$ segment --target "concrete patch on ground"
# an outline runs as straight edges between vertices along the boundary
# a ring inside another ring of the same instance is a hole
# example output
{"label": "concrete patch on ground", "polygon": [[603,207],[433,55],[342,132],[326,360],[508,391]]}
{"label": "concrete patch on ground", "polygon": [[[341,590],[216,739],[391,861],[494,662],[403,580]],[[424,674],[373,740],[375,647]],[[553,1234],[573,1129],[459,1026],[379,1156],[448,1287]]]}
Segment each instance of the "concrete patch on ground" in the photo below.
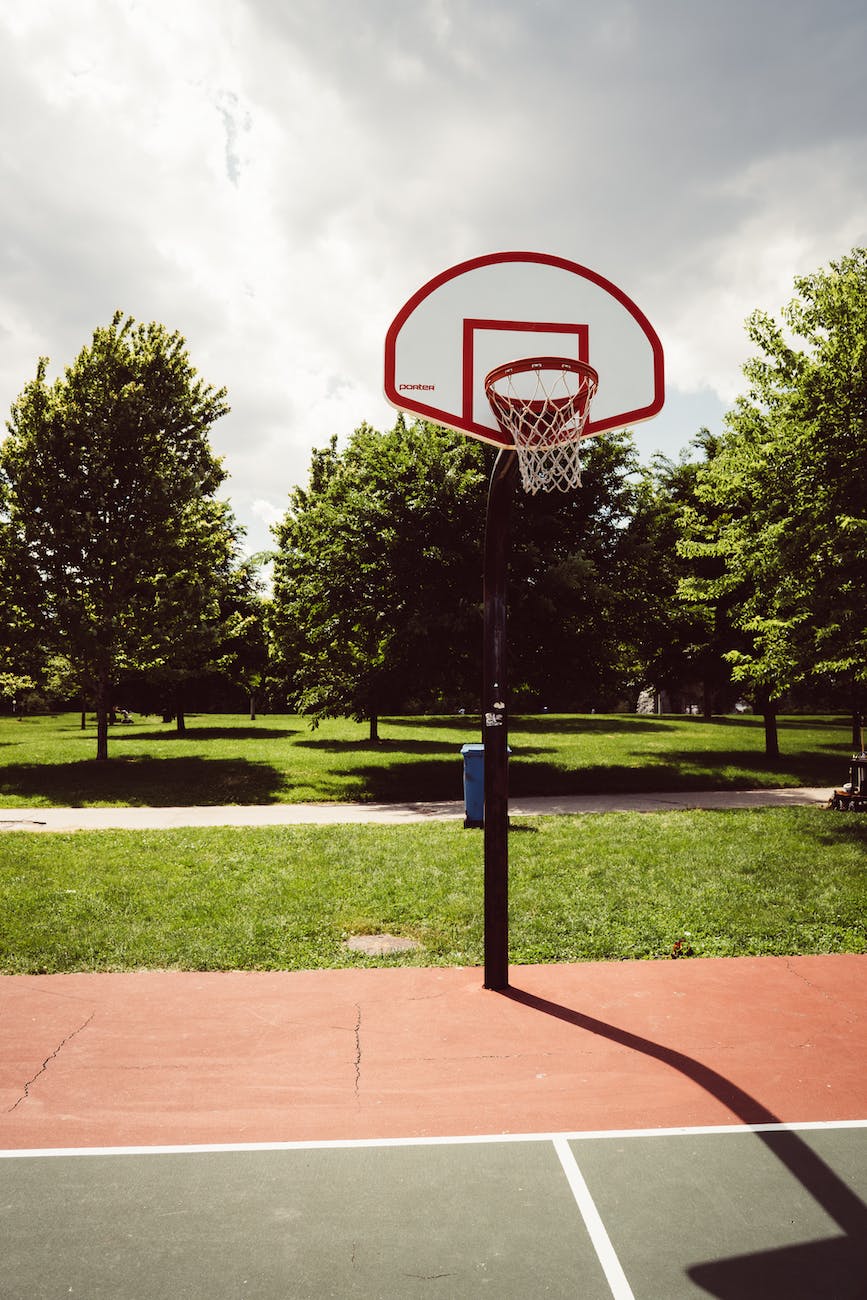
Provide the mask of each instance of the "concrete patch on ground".
{"label": "concrete patch on ground", "polygon": [[404,937],[394,936],[387,933],[377,935],[359,935],[351,936],[343,946],[352,951],[357,951],[369,956],[383,956],[401,952],[413,951],[418,949],[420,945],[417,941]]}

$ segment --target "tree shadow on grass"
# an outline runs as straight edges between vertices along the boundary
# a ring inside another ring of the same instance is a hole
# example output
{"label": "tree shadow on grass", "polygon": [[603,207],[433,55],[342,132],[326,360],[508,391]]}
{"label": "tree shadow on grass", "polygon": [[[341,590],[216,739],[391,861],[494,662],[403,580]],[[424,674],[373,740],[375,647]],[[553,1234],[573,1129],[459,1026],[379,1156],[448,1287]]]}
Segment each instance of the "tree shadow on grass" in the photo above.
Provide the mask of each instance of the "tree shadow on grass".
{"label": "tree shadow on grass", "polygon": [[[695,751],[685,753],[679,758],[668,754],[655,761],[648,755],[637,752],[634,763],[592,764],[568,768],[532,758],[534,752],[517,746],[510,764],[510,785],[513,794],[538,795],[681,792],[758,789],[792,786],[820,786],[833,784],[831,774],[836,769],[830,755],[784,756],[771,760],[750,751],[733,752]],[[522,755],[532,761],[521,762]]]}
{"label": "tree shadow on grass", "polygon": [[[624,733],[631,734],[676,729],[682,720],[672,718],[667,720],[639,715],[553,715],[512,713],[509,722],[510,732],[526,734],[557,734],[568,735]],[[380,718],[380,726],[392,729],[410,728],[414,730],[446,730],[454,732],[467,731],[473,739],[478,736],[481,726],[480,713],[468,712],[462,715],[385,717]]]}
{"label": "tree shadow on grass", "polygon": [[428,760],[387,762],[380,765],[363,765],[349,769],[334,769],[329,775],[340,781],[340,793],[334,796],[343,799],[387,803],[394,802],[443,801],[461,799],[463,794],[461,758],[450,746],[450,758],[432,756]]}
{"label": "tree shadow on grass", "polygon": [[839,777],[839,756],[817,753],[781,756],[772,759],[750,750],[730,751],[704,750],[686,751],[681,755],[663,754],[657,759],[639,750],[634,751],[634,763],[628,753],[620,763],[598,763],[568,767],[537,760],[535,755],[547,753],[544,749],[523,746],[516,740],[509,769],[513,792],[528,795],[552,794],[643,793],[662,791],[738,790],[799,786],[832,786]]}
{"label": "tree shadow on grass", "polygon": [[[511,797],[581,795],[656,792],[660,790],[697,791],[713,788],[743,788],[759,783],[714,781],[707,773],[692,774],[682,772],[677,766],[664,763],[650,767],[598,766],[569,769],[541,761],[521,763],[519,756],[513,756],[509,769],[509,788]],[[402,746],[395,746],[391,752],[401,756],[393,760],[332,769],[328,775],[341,783],[340,792],[331,797],[362,801],[387,802],[457,800],[463,798],[463,766],[460,754],[449,745],[441,756],[436,753],[412,761],[402,757],[408,751]],[[363,752],[367,747],[361,746],[354,752]]]}
{"label": "tree shadow on grass", "polygon": [[[248,726],[229,727],[188,725],[186,732],[178,732],[174,723],[168,723],[157,729],[143,730],[135,726],[128,727],[121,724],[110,729],[109,745],[127,742],[148,741],[233,741],[254,740],[259,741],[282,740],[293,738],[301,732],[302,728],[279,728]],[[93,745],[93,731],[82,734]]]}
{"label": "tree shadow on grass", "polygon": [[381,727],[419,731],[437,730],[460,731],[466,728],[477,731],[480,727],[480,713],[476,711],[469,711],[463,714],[429,715],[405,715],[380,717],[379,722]]}
{"label": "tree shadow on grass", "polygon": [[119,804],[147,807],[274,803],[286,788],[286,780],[269,764],[233,759],[188,758],[111,758],[102,762],[91,760],[50,765],[30,764],[10,765],[0,769],[0,799],[14,797],[27,800],[36,805],[80,807],[102,804]]}
{"label": "tree shadow on grass", "polygon": [[420,740],[400,740],[396,741],[363,739],[347,741],[320,738],[296,741],[295,745],[300,748],[307,748],[326,753],[347,754],[361,753],[392,754],[405,754],[456,755],[460,757],[458,745],[454,743]]}
{"label": "tree shadow on grass", "polygon": [[[667,771],[680,774],[690,783],[683,788],[703,788],[694,784],[697,779],[704,788],[744,788],[791,784],[809,786],[833,785],[840,770],[840,757],[838,753],[817,749],[807,752],[787,753],[784,748],[777,757],[770,757],[753,749],[700,749],[684,751],[680,756],[668,754],[660,764],[654,764],[647,755],[637,751],[634,758],[649,773]],[[725,769],[740,769],[744,775],[728,774]],[[690,772],[692,768],[701,769],[697,776]]]}
{"label": "tree shadow on grass", "polygon": [[859,812],[837,812],[829,809],[827,820],[822,822],[821,831],[817,829],[814,833],[816,839],[820,844],[829,845],[853,844],[864,847],[865,855],[865,862],[867,862],[867,814]]}
{"label": "tree shadow on grass", "polygon": [[[509,767],[509,785],[511,797],[657,793],[661,791],[686,792],[747,789],[830,784],[829,780],[822,781],[822,763],[802,766],[777,763],[766,770],[755,754],[733,756],[734,761],[747,771],[743,774],[727,776],[714,766],[727,758],[724,754],[684,755],[683,764],[667,761],[648,763],[645,758],[635,764],[595,765],[570,768],[535,759],[521,762],[522,750],[512,756]],[[325,744],[323,748],[333,753],[382,755],[382,761],[332,768],[324,778],[335,782],[335,792],[324,797],[380,802],[457,800],[463,798],[463,766],[460,753],[452,746],[416,747],[417,759],[406,759],[409,747],[395,744],[389,748],[365,744],[337,745]]]}
{"label": "tree shadow on grass", "polygon": [[519,715],[510,717],[510,732],[518,734],[594,735],[657,733],[678,728],[681,720],[667,719],[637,715]]}

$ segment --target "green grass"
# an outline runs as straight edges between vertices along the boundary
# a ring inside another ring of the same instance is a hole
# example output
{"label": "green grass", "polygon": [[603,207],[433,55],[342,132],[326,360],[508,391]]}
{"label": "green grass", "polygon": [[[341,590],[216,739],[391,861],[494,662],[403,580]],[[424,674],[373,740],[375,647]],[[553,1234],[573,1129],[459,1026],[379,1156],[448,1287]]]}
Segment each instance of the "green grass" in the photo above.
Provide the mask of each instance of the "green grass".
{"label": "green grass", "polygon": [[[253,723],[233,715],[190,717],[186,737],[153,717],[111,728],[108,762],[96,763],[94,726],[82,732],[77,714],[0,720],[0,807],[137,805],[264,804],[316,801],[389,801],[462,798],[460,745],[478,739],[477,721],[472,717],[386,718],[381,721],[381,741],[370,743],[363,725],[344,720],[328,721],[313,732],[303,719],[290,715],[265,717]],[[516,717],[511,724],[511,788],[514,795],[631,791],[762,788],[808,785],[832,786],[844,779],[850,748],[850,724],[846,718],[790,717],[780,719],[780,759],[765,759],[762,720],[751,716],[704,719],[678,716],[654,717],[619,715]]]}
{"label": "green grass", "polygon": [[[0,841],[0,968],[7,973],[174,968],[201,970],[319,968],[374,964],[477,965],[482,961],[482,836],[452,822],[389,827],[349,826],[44,834],[8,832]],[[680,939],[698,956],[867,951],[867,817],[797,807],[754,811],[598,815],[519,820],[513,827],[511,846],[511,955],[515,963],[666,957]],[[378,960],[347,951],[342,944],[349,934],[380,932],[411,936],[423,946],[415,953]]]}

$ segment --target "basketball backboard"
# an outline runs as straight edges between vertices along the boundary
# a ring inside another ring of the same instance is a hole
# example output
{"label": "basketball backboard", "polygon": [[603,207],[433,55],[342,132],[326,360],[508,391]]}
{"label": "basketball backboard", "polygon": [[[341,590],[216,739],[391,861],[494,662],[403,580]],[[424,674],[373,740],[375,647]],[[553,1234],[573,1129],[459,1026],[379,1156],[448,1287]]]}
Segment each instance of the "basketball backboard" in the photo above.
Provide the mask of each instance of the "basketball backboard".
{"label": "basketball backboard", "polygon": [[501,252],[475,258],[448,269],[420,288],[402,308],[388,330],[385,351],[385,396],[397,408],[455,429],[498,446],[512,445],[498,424],[485,393],[485,378],[494,367],[532,355],[561,356],[590,364],[598,373],[600,383],[582,436],[636,424],[657,414],[664,402],[663,352],[658,336],[640,309],[616,286],[597,273],[567,259],[531,252]]}

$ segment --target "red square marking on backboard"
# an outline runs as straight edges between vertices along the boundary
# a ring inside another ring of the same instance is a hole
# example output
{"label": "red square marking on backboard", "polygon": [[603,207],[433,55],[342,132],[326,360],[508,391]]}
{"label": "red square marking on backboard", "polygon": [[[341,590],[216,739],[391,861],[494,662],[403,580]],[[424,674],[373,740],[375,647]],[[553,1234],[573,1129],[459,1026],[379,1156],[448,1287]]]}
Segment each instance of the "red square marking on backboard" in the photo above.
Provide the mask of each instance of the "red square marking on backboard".
{"label": "red square marking on backboard", "polygon": [[[516,321],[492,319],[464,318],[463,327],[462,415],[467,424],[474,424],[473,413],[475,382],[475,337],[477,332],[498,330],[517,333],[540,334],[550,333],[575,336],[575,352],[574,359],[589,363],[589,325],[558,322]],[[503,358],[503,362],[518,358]]]}

